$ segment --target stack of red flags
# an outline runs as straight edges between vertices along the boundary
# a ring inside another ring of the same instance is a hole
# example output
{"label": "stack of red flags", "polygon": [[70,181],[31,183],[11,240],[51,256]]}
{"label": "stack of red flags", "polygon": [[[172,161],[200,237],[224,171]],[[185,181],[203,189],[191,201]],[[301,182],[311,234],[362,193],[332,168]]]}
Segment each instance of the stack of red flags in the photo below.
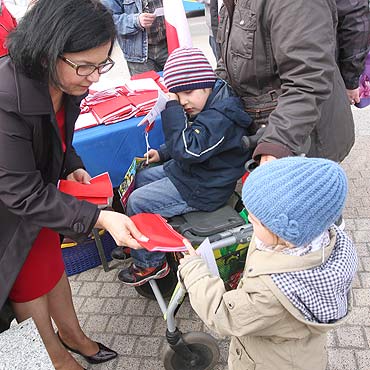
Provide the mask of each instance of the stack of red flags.
{"label": "stack of red flags", "polygon": [[78,200],[84,200],[97,205],[104,206],[110,205],[113,195],[113,189],[109,174],[106,172],[95,177],[90,179],[90,184],[84,184],[74,181],[64,180],[60,180],[58,184],[58,189],[62,192],[71,195],[75,196]]}
{"label": "stack of red flags", "polygon": [[109,124],[124,120],[133,117],[143,116],[147,114],[155,104],[158,98],[158,89],[167,92],[165,87],[161,82],[160,76],[155,71],[150,71],[132,77],[130,81],[127,81],[125,85],[114,88],[96,92],[92,92],[81,102],[81,113],[75,125],[75,130],[86,128],[102,124]]}

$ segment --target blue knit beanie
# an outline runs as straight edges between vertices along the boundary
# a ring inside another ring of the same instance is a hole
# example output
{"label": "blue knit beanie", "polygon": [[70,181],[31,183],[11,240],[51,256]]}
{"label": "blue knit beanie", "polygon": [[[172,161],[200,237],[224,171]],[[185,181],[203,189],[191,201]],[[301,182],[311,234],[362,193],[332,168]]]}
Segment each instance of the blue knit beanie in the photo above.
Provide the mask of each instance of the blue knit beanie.
{"label": "blue knit beanie", "polygon": [[163,72],[164,83],[170,92],[175,93],[183,91],[193,90],[207,88],[213,88],[214,85],[217,78],[209,62],[201,50],[197,48],[176,48],[169,56],[165,64]]}
{"label": "blue knit beanie", "polygon": [[262,224],[279,237],[296,246],[306,245],[326,230],[338,219],[342,212],[347,194],[347,178],[342,168],[336,163],[327,159],[296,157],[288,157],[269,162],[255,169],[248,177],[244,184],[242,191],[242,198],[246,209],[259,219]]}

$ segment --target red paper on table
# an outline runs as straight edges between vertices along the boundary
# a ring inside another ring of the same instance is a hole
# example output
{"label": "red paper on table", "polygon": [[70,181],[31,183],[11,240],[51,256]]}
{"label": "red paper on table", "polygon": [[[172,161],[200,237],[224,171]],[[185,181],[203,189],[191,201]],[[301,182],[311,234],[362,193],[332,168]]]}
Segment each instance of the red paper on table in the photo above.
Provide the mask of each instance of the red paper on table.
{"label": "red paper on table", "polygon": [[129,101],[135,106],[140,109],[143,107],[149,106],[153,106],[156,102],[158,98],[158,91],[147,91],[136,95],[132,95],[128,96]]}
{"label": "red paper on table", "polygon": [[139,244],[149,251],[155,252],[156,251],[169,252],[186,251],[187,249],[183,242],[184,237],[173,229],[162,216],[158,214],[144,213],[140,213],[130,217],[140,232],[150,239],[147,242],[139,241]]}
{"label": "red paper on table", "polygon": [[143,79],[146,78],[152,78],[157,84],[161,89],[163,91],[167,93],[168,91],[168,90],[161,82],[161,77],[158,73],[153,70],[149,71],[147,71],[142,73],[131,76],[131,80]]}
{"label": "red paper on table", "polygon": [[92,109],[93,114],[95,115],[100,123],[104,123],[111,122],[114,120],[120,120],[125,119],[120,117],[126,116],[131,114],[135,108],[130,101],[126,96],[122,95],[123,96],[116,97],[112,99],[102,102],[93,106]]}
{"label": "red paper on table", "polygon": [[60,191],[73,196],[80,200],[85,200],[91,203],[99,205],[105,205],[109,204],[109,199],[113,197],[113,189],[109,174],[106,172],[95,177],[90,180],[90,184],[83,184],[75,181],[63,180],[59,180],[58,187]]}

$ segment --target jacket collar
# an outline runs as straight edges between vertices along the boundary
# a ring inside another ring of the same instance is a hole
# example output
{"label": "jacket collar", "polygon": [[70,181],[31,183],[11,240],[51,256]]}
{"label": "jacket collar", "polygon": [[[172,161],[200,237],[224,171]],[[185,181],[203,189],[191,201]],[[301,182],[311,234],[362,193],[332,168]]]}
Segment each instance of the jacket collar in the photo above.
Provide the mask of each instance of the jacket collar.
{"label": "jacket collar", "polygon": [[[50,96],[48,84],[45,82],[41,82],[27,77],[22,73],[18,72],[9,58],[9,68],[13,70],[16,91],[18,102],[17,102],[19,113],[26,115],[43,115],[52,113],[52,101]],[[65,103],[69,105],[74,106],[78,109],[81,101],[87,94],[87,93],[81,96],[75,96],[65,95]]]}
{"label": "jacket collar", "polygon": [[[245,275],[249,277],[255,277],[261,275],[269,275],[275,273],[291,272],[314,268],[322,264],[322,255],[323,253],[321,249],[315,252],[309,253],[303,256],[295,256],[287,255],[277,252],[261,251],[256,249],[254,240],[254,236],[249,247],[247,260],[246,262]],[[328,259],[332,252],[336,241],[336,235],[335,230],[330,229],[330,244],[324,250],[324,262]]]}

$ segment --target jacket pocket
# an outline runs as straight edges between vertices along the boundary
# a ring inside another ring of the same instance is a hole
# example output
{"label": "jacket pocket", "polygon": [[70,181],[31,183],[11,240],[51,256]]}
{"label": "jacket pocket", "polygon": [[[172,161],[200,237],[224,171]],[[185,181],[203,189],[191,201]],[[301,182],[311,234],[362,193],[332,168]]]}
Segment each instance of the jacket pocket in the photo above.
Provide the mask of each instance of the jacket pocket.
{"label": "jacket pocket", "polygon": [[248,354],[243,345],[239,339],[233,336],[230,346],[229,357],[228,363],[229,361],[229,366],[230,370],[254,370],[257,368],[255,363]]}
{"label": "jacket pocket", "polygon": [[233,21],[233,40],[236,42],[233,42],[232,51],[234,55],[249,59],[253,58],[254,43],[257,26],[256,14],[249,9],[244,8],[238,5],[234,12]]}
{"label": "jacket pocket", "polygon": [[123,13],[128,14],[132,14],[141,13],[141,11],[137,6],[135,0],[123,0],[121,6]]}

